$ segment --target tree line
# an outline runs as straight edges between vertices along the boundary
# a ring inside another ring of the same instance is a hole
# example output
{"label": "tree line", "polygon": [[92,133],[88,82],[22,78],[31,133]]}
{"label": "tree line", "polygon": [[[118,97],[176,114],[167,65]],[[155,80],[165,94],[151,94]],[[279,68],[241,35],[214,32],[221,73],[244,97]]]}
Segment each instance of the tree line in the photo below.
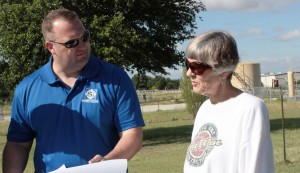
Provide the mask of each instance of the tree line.
{"label": "tree line", "polygon": [[66,8],[77,12],[84,24],[91,34],[90,40],[93,54],[106,61],[122,67],[127,71],[135,71],[141,74],[149,73],[159,75],[167,75],[166,68],[175,69],[184,62],[184,52],[177,49],[177,44],[181,43],[186,40],[192,38],[196,28],[196,20],[197,16],[200,12],[205,10],[205,6],[199,0],[145,0],[141,1],[133,0],[84,0],[80,1],[76,0],[29,0],[25,1],[11,0],[0,0],[0,84],[1,88],[0,93],[0,99],[11,97],[15,87],[23,78],[43,65],[49,60],[50,54],[45,48],[41,32],[41,23],[43,18],[50,10],[60,8]]}
{"label": "tree line", "polygon": [[[138,81],[135,76],[133,79],[136,88],[151,89],[173,89],[178,88],[179,80],[171,80],[160,76],[168,74],[165,69],[175,69],[184,63],[184,52],[177,49],[177,45],[193,37],[197,28],[196,19],[199,13],[206,10],[204,5],[201,1],[195,0],[144,0],[140,1],[134,0],[63,0],[21,0],[0,0],[0,7],[0,101],[8,100],[10,101],[17,85],[22,79],[46,63],[49,59],[50,53],[44,46],[44,41],[41,32],[41,24],[43,18],[51,9],[66,8],[77,12],[84,24],[91,34],[90,42],[93,54],[106,61],[117,65],[129,72],[139,72]],[[147,72],[156,76],[153,78],[144,76]],[[191,92],[190,87],[187,91]]]}
{"label": "tree line", "polygon": [[204,96],[199,94],[195,94],[192,90],[192,86],[190,78],[186,76],[186,69],[184,66],[181,79],[173,80],[169,78],[165,78],[161,76],[150,77],[146,75],[133,75],[132,80],[134,85],[137,90],[144,90],[142,89],[149,90],[161,90],[180,89],[181,91],[182,97],[184,98],[186,105],[186,109],[189,113],[195,117],[199,107],[207,98]]}
{"label": "tree line", "polygon": [[160,76],[151,77],[146,75],[134,75],[132,78],[132,79],[135,89],[140,90],[169,90],[180,89],[180,79],[173,79],[167,78]]}

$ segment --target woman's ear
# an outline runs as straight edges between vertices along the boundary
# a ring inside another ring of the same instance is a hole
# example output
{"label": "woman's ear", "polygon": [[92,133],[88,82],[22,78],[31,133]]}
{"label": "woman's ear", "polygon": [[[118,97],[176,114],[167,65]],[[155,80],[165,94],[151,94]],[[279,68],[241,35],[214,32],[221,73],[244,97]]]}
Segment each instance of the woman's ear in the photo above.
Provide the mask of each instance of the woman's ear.
{"label": "woman's ear", "polygon": [[224,80],[226,80],[230,78],[231,75],[232,77],[232,72],[230,72],[226,71],[228,72],[224,72],[221,74],[221,78]]}

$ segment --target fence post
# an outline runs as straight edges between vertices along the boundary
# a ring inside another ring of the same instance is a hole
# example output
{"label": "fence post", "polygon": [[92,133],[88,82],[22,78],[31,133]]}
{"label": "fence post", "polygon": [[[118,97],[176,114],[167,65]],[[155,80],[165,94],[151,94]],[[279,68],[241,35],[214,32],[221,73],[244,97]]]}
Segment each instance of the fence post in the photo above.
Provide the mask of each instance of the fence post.
{"label": "fence post", "polygon": [[0,120],[4,120],[4,116],[1,104],[0,106]]}
{"label": "fence post", "polygon": [[160,110],[159,106],[160,96],[160,91],[158,91],[158,95],[157,106],[158,106],[157,108],[158,112]]}
{"label": "fence post", "polygon": [[283,100],[283,94],[281,88],[280,89],[281,104],[282,116],[282,125],[283,141],[283,149],[284,159],[285,163],[287,163],[286,154],[286,148],[285,133],[285,120],[284,115]]}

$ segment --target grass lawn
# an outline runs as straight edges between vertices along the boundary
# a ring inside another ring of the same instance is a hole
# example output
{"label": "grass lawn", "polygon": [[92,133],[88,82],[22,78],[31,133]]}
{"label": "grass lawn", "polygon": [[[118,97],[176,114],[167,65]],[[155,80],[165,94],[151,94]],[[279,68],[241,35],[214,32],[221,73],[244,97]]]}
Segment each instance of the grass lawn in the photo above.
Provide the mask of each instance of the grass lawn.
{"label": "grass lawn", "polygon": [[[129,173],[178,173],[182,172],[186,150],[189,144],[193,125],[193,119],[186,111],[177,110],[175,111],[160,111],[148,113],[144,113],[144,117],[146,124],[144,131],[144,138],[143,147],[139,153],[131,160],[129,162]],[[283,137],[283,132],[281,128],[282,122],[282,112],[280,102],[276,101],[266,102],[270,113],[271,135],[272,139],[276,170],[277,173],[300,173],[300,102],[284,102],[285,130],[286,150],[286,161],[284,160]],[[0,121],[0,152],[2,153],[6,138],[7,122]],[[32,151],[30,157],[31,157],[25,172],[29,173],[33,172]],[[2,163],[2,155],[0,155],[0,160]]]}
{"label": "grass lawn", "polygon": [[[174,172],[178,173],[183,172],[183,166],[186,150],[189,144],[193,125],[193,120],[186,111],[159,111],[158,112],[144,113],[144,118],[146,122],[146,126],[144,129],[144,146],[140,152],[129,162],[129,169],[131,173],[137,173],[141,172],[146,173],[167,173]],[[272,137],[273,149],[275,160],[276,173],[300,173],[300,102],[284,102],[283,107],[285,120],[286,160],[285,162],[284,158],[282,123],[282,116],[281,103],[278,101],[274,101],[270,102],[266,102],[270,113],[271,137]]]}

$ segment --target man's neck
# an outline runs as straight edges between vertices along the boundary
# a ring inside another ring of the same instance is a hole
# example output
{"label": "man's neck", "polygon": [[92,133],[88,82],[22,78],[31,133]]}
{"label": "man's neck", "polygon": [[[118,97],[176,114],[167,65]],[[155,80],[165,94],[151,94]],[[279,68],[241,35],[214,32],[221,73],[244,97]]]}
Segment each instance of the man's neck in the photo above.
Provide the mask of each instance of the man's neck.
{"label": "man's neck", "polygon": [[74,85],[77,79],[80,75],[82,71],[82,69],[80,70],[75,71],[75,69],[69,69],[71,70],[63,69],[54,69],[53,67],[53,70],[55,74],[59,79],[61,81],[65,84],[70,88],[72,88]]}

